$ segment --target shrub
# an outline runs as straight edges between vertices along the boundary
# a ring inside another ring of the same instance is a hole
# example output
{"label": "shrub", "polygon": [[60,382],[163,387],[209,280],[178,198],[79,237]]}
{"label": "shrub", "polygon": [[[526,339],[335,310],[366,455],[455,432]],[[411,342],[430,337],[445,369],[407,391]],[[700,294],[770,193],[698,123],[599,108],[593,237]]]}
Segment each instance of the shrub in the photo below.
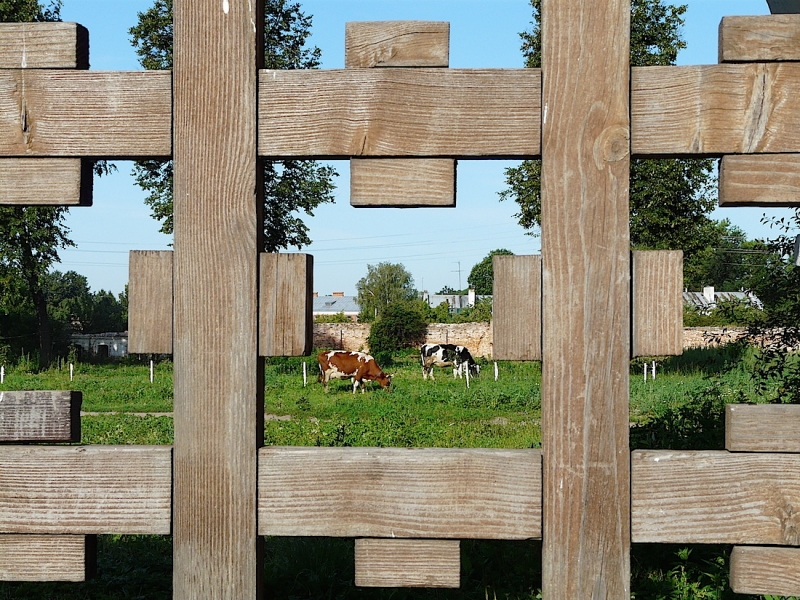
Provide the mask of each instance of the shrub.
{"label": "shrub", "polygon": [[368,345],[372,354],[381,354],[391,352],[418,344],[423,339],[427,324],[417,303],[403,302],[398,302],[389,305],[383,312],[379,319],[373,323],[368,339]]}
{"label": "shrub", "polygon": [[351,323],[352,321],[349,317],[345,316],[344,311],[339,312],[334,314],[322,314],[318,315],[314,318],[314,322],[319,323]]}

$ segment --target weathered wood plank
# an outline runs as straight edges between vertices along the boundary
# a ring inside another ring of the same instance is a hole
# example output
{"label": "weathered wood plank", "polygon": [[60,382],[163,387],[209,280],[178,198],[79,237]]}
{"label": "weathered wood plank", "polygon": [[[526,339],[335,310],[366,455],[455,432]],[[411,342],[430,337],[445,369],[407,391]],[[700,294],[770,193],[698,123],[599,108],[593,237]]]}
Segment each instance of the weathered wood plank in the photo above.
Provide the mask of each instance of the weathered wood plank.
{"label": "weathered wood plank", "polygon": [[96,536],[68,535],[61,536],[0,534],[0,581],[50,581],[82,582],[90,578],[96,570]]}
{"label": "weathered wood plank", "polygon": [[10,392],[0,392],[0,442],[79,442],[81,437],[80,416],[82,393],[77,391],[14,391]]}
{"label": "weathered wood plank", "polygon": [[306,355],[311,351],[313,344],[313,256],[305,254],[260,253],[259,354],[263,356],[299,356]]}
{"label": "weathered wood plank", "polygon": [[729,453],[724,451],[685,452],[648,450],[632,452],[632,529],[634,542],[757,544],[764,545],[800,545],[800,515],[793,507],[800,505],[800,481],[795,477],[786,475],[797,473],[800,468],[800,454]]}
{"label": "weathered wood plank", "polygon": [[721,161],[719,183],[719,206],[791,207],[800,205],[800,154],[782,154],[776,155],[767,154],[763,155],[734,155],[724,156]]}
{"label": "weathered wood plank", "polygon": [[396,539],[375,539],[363,538],[355,540],[355,585],[363,587],[391,587],[456,588],[460,587],[460,542],[456,540],[418,540]]}
{"label": "weathered wood plank", "polygon": [[496,255],[493,259],[494,285],[493,292],[493,340],[492,355],[495,360],[542,360],[542,255],[518,256],[510,256]]}
{"label": "weathered wood plank", "polygon": [[632,255],[632,286],[633,304],[632,315],[633,323],[632,356],[653,356],[680,355],[683,351],[683,251],[634,251]]}
{"label": "weathered wood plank", "polygon": [[93,175],[91,161],[77,159],[17,158],[0,159],[0,205],[76,206],[92,206]]}
{"label": "weathered wood plank", "polygon": [[276,535],[355,537],[524,539],[541,537],[541,452],[534,450],[355,448],[269,447],[261,449],[259,459],[259,535]]}
{"label": "weathered wood plank", "polygon": [[456,162],[452,159],[364,159],[352,158],[350,162],[351,205],[357,207],[455,207],[456,203]]}
{"label": "weathered wood plank", "polygon": [[730,561],[730,587],[736,594],[749,594],[787,596],[800,596],[800,548],[753,547],[747,546],[737,546],[732,551]]}
{"label": "weathered wood plank", "polygon": [[375,69],[261,71],[259,83],[259,154],[271,157],[327,157],[331,158],[416,156],[421,157],[527,157],[540,154],[541,77],[538,69],[494,70],[470,70],[427,68]]}
{"label": "weathered wood plank", "polygon": [[89,69],[89,36],[87,28],[75,23],[49,22],[47,23],[3,23],[0,27],[0,69]]}
{"label": "weathered wood plank", "polygon": [[0,446],[0,533],[95,534],[170,534],[171,488],[171,448],[154,446]]}
{"label": "weathered wood plank", "polygon": [[[263,64],[263,3],[208,0],[174,0],[174,163],[175,243],[174,267],[175,455],[173,556],[174,560],[173,591],[174,598],[259,598],[263,568],[260,559],[263,540],[257,535],[256,510],[257,448],[263,444],[263,362],[258,357],[258,292],[259,252],[263,250],[263,224],[260,213],[263,167],[256,154],[257,93],[258,69]],[[259,131],[266,140],[275,135],[268,124]],[[207,368],[211,356],[215,368]]]}
{"label": "weathered wood plank", "polygon": [[542,50],[542,205],[543,305],[542,445],[544,449],[543,552],[542,596],[552,599],[598,598],[621,599],[630,597],[629,411],[630,309],[629,173],[630,161],[629,60],[630,0],[608,0],[600,3],[542,2],[542,21],[546,26]]}
{"label": "weathered wood plank", "polygon": [[345,30],[345,68],[398,67],[449,67],[449,40],[450,26],[448,22],[414,21],[382,21],[378,22],[347,22]]}
{"label": "weathered wood plank", "polygon": [[676,67],[641,67],[632,69],[632,88],[631,97],[632,151],[635,156],[719,155],[745,153],[781,153],[800,152],[800,63],[758,63]]}
{"label": "weathered wood plank", "polygon": [[800,61],[800,14],[780,14],[761,16],[725,16],[721,21],[719,31],[719,62],[786,61]]}
{"label": "weathered wood plank", "polygon": [[729,404],[726,406],[725,425],[725,439],[726,449],[730,451],[759,452],[800,453],[800,405],[751,405]]}
{"label": "weathered wood plank", "polygon": [[172,102],[170,73],[157,71],[109,72],[54,70],[0,70],[0,156],[103,157],[107,158],[168,157],[171,152]]}
{"label": "weathered wood plank", "polygon": [[171,354],[173,350],[173,251],[131,251],[129,257],[129,271],[128,348],[130,354]]}

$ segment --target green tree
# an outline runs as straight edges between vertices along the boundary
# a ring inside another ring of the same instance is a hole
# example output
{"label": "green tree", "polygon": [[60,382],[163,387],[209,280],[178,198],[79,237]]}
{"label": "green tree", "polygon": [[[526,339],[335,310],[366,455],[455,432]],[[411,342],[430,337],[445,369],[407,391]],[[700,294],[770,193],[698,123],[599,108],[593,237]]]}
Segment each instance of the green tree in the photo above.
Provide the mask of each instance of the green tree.
{"label": "green tree", "polygon": [[386,355],[397,350],[418,345],[424,337],[427,324],[424,314],[425,305],[417,300],[402,300],[393,302],[384,308],[379,318],[372,324],[367,341],[371,353],[375,354],[381,364],[388,364]]}
{"label": "green tree", "polygon": [[[683,249],[686,264],[691,265],[700,251],[715,243],[715,224],[708,216],[716,202],[713,190],[713,161],[706,159],[636,159],[631,161],[630,182],[631,223],[631,245],[638,249]],[[661,0],[633,0],[631,6],[631,64],[635,66],[674,65],[679,50],[686,46],[679,33],[686,7],[665,5]],[[541,161],[530,160],[506,171],[507,190],[500,192],[500,200],[513,200],[520,206],[516,216],[521,226],[533,233],[541,223],[541,197],[540,193]],[[540,0],[531,0],[533,18],[531,31],[520,33],[526,68],[541,67]]]}
{"label": "green tree", "polygon": [[371,321],[379,318],[385,309],[391,304],[416,298],[417,292],[414,288],[414,282],[411,275],[402,264],[382,262],[377,265],[367,265],[367,275],[358,281],[356,285],[358,302],[361,308],[359,321]]}
{"label": "green tree", "polygon": [[513,252],[506,249],[498,249],[492,251],[482,260],[473,266],[467,279],[470,288],[474,289],[476,294],[483,295],[489,295],[493,294],[493,282],[494,278],[493,265],[493,256],[498,255],[513,255]]}
{"label": "green tree", "polygon": [[[333,201],[333,178],[336,174],[332,167],[313,161],[284,160],[264,162],[264,198],[263,225],[266,251],[271,252],[292,246],[300,248],[311,243],[307,227],[297,213],[303,213],[313,216],[313,211],[321,204]],[[272,69],[310,69],[319,67],[321,52],[317,47],[307,48],[306,42],[311,32],[311,18],[301,12],[299,3],[283,0],[265,0],[265,67]],[[144,69],[172,70],[173,24],[173,0],[155,0],[153,7],[140,14],[138,24],[130,29],[133,44]],[[137,162],[134,171],[136,181],[148,194],[145,201],[152,211],[152,216],[162,222],[161,231],[170,235],[173,230],[173,161],[150,160]]]}

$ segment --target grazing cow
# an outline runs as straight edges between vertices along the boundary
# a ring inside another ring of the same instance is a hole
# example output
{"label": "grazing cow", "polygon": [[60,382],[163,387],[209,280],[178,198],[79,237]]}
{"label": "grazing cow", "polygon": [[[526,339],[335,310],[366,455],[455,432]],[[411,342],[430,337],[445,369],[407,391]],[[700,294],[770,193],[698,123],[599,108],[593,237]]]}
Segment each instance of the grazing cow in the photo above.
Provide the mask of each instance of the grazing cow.
{"label": "grazing cow", "polygon": [[328,392],[328,384],[331,379],[341,379],[350,378],[353,383],[353,394],[360,385],[363,394],[365,381],[377,381],[383,388],[388,390],[391,382],[391,376],[384,373],[377,364],[374,358],[367,354],[359,352],[336,351],[322,352],[318,355],[318,361],[320,372],[318,380],[323,382],[325,391]]}
{"label": "grazing cow", "polygon": [[480,366],[476,364],[469,350],[464,346],[459,346],[451,344],[425,344],[420,349],[420,355],[422,366],[424,379],[430,378],[434,381],[433,370],[433,366],[444,367],[452,366],[454,378],[459,377],[463,377],[464,373],[469,369],[469,374],[474,376],[479,374],[480,370]]}

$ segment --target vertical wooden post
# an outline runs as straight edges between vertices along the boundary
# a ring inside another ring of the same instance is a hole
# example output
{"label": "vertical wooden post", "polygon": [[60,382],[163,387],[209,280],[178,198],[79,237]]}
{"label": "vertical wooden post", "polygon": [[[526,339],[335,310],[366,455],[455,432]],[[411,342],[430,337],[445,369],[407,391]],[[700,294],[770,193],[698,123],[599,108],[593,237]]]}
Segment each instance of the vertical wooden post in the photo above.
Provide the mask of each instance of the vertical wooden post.
{"label": "vertical wooden post", "polygon": [[543,379],[542,383],[544,476],[543,519],[543,592],[546,599],[626,599],[630,597],[630,464],[629,441],[630,273],[629,222],[629,70],[630,0],[543,0],[542,254],[543,258]]}
{"label": "vertical wooden post", "polygon": [[[259,384],[257,305],[261,177],[256,151],[257,71],[263,51],[263,5],[261,1],[213,0],[176,0],[174,4],[174,209],[175,215],[174,300],[175,421],[173,534],[174,542],[173,598],[256,599],[260,594],[261,563],[256,518],[257,447],[263,443],[263,389]],[[209,360],[216,365],[213,374],[205,368]]]}

